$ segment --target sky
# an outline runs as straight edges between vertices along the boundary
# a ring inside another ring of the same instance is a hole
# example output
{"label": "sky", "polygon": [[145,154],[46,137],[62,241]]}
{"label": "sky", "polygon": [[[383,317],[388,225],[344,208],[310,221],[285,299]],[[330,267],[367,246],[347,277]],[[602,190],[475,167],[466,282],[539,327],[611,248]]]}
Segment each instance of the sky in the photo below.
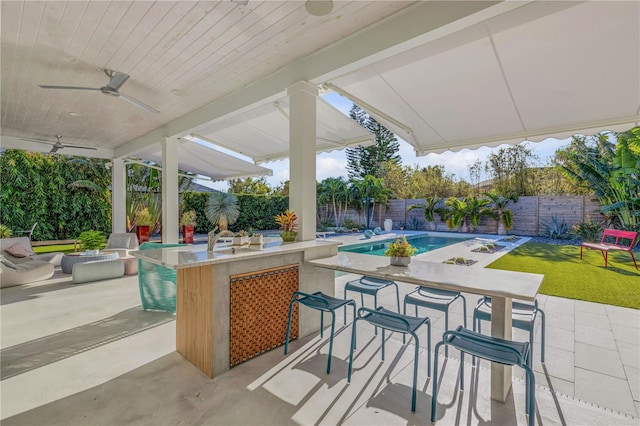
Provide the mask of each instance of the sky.
{"label": "sky", "polygon": [[[419,165],[420,167],[442,165],[448,174],[453,174],[457,180],[465,180],[470,181],[468,167],[478,160],[485,162],[490,154],[498,151],[503,145],[494,148],[484,147],[472,150],[464,149],[457,152],[446,151],[440,154],[429,154],[425,156],[417,157],[412,146],[398,137],[400,148],[398,153],[401,158],[402,166],[408,166]],[[316,180],[321,181],[329,177],[343,177],[347,179],[346,165],[347,167],[346,151],[342,151],[318,154],[316,164]],[[550,138],[539,142],[526,142],[528,146],[539,159],[539,165],[545,165],[554,154],[556,150],[569,144],[570,139],[561,140]],[[289,160],[280,160],[259,164],[274,171],[272,176],[267,176],[266,180],[271,187],[276,187],[289,179]],[[353,104],[351,101],[335,93],[330,93],[322,96],[325,100],[347,115]],[[214,183],[201,181],[196,182],[225,192],[228,188],[227,182],[218,182]],[[223,151],[233,155],[231,151]],[[237,155],[241,158],[247,158]]]}

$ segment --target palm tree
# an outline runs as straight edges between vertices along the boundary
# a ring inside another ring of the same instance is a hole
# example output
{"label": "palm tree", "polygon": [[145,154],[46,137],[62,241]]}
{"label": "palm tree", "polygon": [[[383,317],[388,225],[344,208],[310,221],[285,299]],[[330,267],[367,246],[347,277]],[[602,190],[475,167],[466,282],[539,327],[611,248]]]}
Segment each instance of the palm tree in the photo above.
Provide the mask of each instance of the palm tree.
{"label": "palm tree", "polygon": [[348,189],[347,184],[342,177],[337,178],[327,178],[322,183],[323,192],[325,200],[330,202],[332,208],[336,226],[339,227],[341,224],[340,217],[344,209],[346,209],[346,204],[348,200]]}
{"label": "palm tree", "polygon": [[513,223],[513,214],[511,210],[507,208],[509,203],[518,201],[518,195],[510,195],[506,197],[500,196],[493,192],[487,192],[483,194],[488,197],[493,203],[492,210],[496,216],[496,219],[498,224],[497,235],[506,235],[507,231],[511,230]]}
{"label": "palm tree", "polygon": [[432,231],[437,231],[437,225],[435,221],[436,205],[442,201],[442,199],[438,197],[433,196],[425,198],[425,204],[416,204],[412,205],[408,208],[408,212],[414,209],[423,209],[423,214]]}
{"label": "palm tree", "polygon": [[224,231],[228,229],[228,225],[235,223],[238,218],[240,213],[235,195],[226,192],[214,191],[208,198],[205,208],[205,215],[212,224],[219,226],[220,231]]}
{"label": "palm tree", "polygon": [[480,219],[484,216],[493,216],[492,209],[485,207],[492,202],[488,199],[481,199],[475,196],[471,197],[466,197],[463,201],[455,197],[451,197],[445,201],[445,205],[450,209],[450,215],[446,221],[447,225],[451,230],[461,226],[461,232],[473,232],[475,228],[479,225]]}
{"label": "palm tree", "polygon": [[470,197],[466,197],[465,201],[468,207],[468,214],[466,218],[469,232],[474,232],[475,228],[479,226],[480,219],[485,216],[489,216],[493,217],[494,215],[493,211],[487,207],[491,202],[491,200],[484,198],[479,198],[475,196]]}
{"label": "palm tree", "polygon": [[387,204],[391,191],[384,187],[383,180],[367,174],[362,180],[352,180],[352,192],[353,200],[357,200],[357,203],[360,204],[358,211],[366,211],[365,221],[367,230],[370,228],[371,215],[376,203]]}
{"label": "palm tree", "polygon": [[[640,164],[640,156],[634,151],[639,143],[637,138],[640,131],[635,128],[628,132],[617,134],[602,133],[590,138],[573,137],[571,145],[565,149],[557,151],[555,163],[560,167],[563,174],[574,181],[584,184],[593,190],[601,205],[601,211],[616,227],[632,230],[640,230],[640,180],[638,172]],[[617,143],[613,143],[609,140],[611,135],[617,136]]]}

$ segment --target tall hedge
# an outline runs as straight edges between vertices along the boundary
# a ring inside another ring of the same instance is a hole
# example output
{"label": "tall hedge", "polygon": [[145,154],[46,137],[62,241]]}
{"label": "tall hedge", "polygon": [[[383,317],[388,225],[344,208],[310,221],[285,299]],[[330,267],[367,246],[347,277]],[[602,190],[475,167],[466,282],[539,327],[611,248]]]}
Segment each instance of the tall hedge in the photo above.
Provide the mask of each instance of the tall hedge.
{"label": "tall hedge", "polygon": [[[92,229],[108,233],[111,229],[111,213],[110,192],[108,188],[97,191],[84,188],[69,188],[71,183],[81,180],[99,182],[104,181],[105,176],[96,176],[94,172],[109,174],[108,170],[102,166],[93,168],[79,166],[72,162],[72,158],[62,155],[44,155],[40,153],[17,150],[5,150],[0,156],[0,222],[13,230],[29,229],[37,220],[38,224],[34,231],[33,240],[53,240],[77,238],[81,232]],[[92,159],[97,164],[104,160]]]}
{"label": "tall hedge", "polygon": [[[280,214],[286,210],[289,204],[288,197],[276,196],[270,196],[247,194],[237,194],[240,213],[238,220],[233,224],[229,226],[229,229],[235,232],[241,229],[247,230],[251,229],[256,230],[262,230],[277,229],[274,219],[275,215]],[[195,210],[197,218],[196,233],[207,233],[215,227],[206,219],[205,208],[209,193],[191,192],[186,192],[182,194],[184,211]]]}

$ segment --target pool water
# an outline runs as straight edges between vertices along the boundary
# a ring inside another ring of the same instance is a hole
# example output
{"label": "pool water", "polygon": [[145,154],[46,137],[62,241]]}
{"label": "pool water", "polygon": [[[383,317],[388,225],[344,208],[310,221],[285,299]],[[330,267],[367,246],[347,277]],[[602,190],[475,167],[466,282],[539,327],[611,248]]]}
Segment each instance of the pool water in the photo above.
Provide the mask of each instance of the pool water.
{"label": "pool water", "polygon": [[[445,236],[428,236],[423,236],[407,237],[407,241],[418,249],[416,254],[420,254],[470,239],[469,237]],[[379,241],[363,243],[361,244],[339,247],[337,251],[344,252],[349,252],[366,254],[379,256],[383,256],[388,247],[395,239],[388,239]]]}

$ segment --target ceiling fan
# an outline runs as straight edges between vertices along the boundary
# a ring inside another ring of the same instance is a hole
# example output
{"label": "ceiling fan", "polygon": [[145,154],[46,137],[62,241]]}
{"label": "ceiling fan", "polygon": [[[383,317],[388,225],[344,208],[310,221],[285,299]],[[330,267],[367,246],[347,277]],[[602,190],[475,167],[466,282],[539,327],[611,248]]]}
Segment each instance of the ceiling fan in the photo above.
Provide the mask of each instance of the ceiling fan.
{"label": "ceiling fan", "polygon": [[159,111],[144,103],[132,97],[120,92],[119,90],[129,78],[128,74],[108,69],[105,69],[104,72],[110,79],[108,83],[104,86],[97,88],[70,86],[38,85],[44,89],[56,89],[101,91],[104,94],[121,98],[126,100],[141,108],[153,113],[159,113]]}
{"label": "ceiling fan", "polygon": [[92,150],[97,150],[96,147],[83,146],[79,145],[66,144],[62,144],[61,141],[62,135],[56,135],[57,142],[53,142],[41,139],[22,138],[22,140],[48,144],[52,145],[52,149],[48,153],[55,153],[59,150],[65,148],[85,149]]}

